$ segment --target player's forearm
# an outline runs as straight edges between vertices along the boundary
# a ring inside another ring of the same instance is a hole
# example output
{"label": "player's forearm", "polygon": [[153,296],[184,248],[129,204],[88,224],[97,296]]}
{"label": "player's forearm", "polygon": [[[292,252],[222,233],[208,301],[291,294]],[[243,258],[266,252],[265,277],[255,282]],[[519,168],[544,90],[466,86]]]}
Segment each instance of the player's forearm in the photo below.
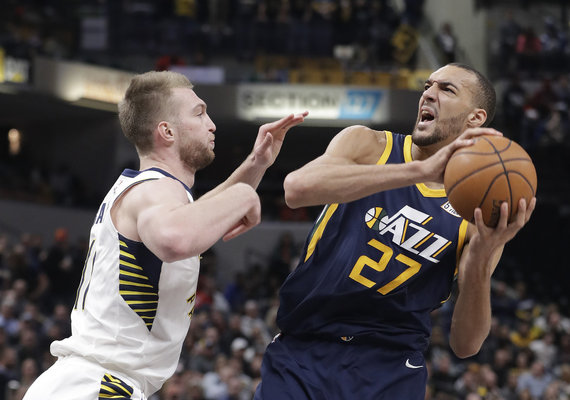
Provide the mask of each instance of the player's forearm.
{"label": "player's forearm", "polygon": [[457,356],[463,358],[471,356],[477,353],[489,333],[491,324],[491,305],[490,300],[491,276],[496,264],[492,255],[488,254],[478,254],[469,249],[464,261],[465,265],[460,266],[460,275],[458,280],[459,294],[456,302],[452,319],[450,337],[450,345]]}
{"label": "player's forearm", "polygon": [[209,248],[242,219],[249,210],[259,204],[259,198],[252,188],[244,184],[237,184],[229,187],[225,190],[207,199],[201,198],[195,202],[170,210],[150,210],[154,215],[148,218],[139,218],[139,230],[141,237],[148,248],[162,260],[168,262],[176,261],[198,255],[202,253]]}
{"label": "player's forearm", "polygon": [[342,165],[332,164],[308,165],[287,175],[284,182],[285,198],[287,205],[292,208],[337,203],[345,203],[359,199],[378,192],[406,186],[421,182],[423,177],[420,164],[416,162],[401,164],[371,165],[358,165],[352,164]]}
{"label": "player's forearm", "polygon": [[458,357],[463,358],[469,357],[478,353],[490,330],[491,322],[490,289],[489,285],[483,285],[474,290],[467,290],[458,297],[455,307],[452,319],[450,335],[450,346]]}
{"label": "player's forearm", "polygon": [[246,183],[256,190],[268,167],[266,166],[260,165],[255,162],[251,153],[238,168],[223,182],[210,191],[201,196],[202,199],[206,199],[221,192],[231,186],[237,183]]}

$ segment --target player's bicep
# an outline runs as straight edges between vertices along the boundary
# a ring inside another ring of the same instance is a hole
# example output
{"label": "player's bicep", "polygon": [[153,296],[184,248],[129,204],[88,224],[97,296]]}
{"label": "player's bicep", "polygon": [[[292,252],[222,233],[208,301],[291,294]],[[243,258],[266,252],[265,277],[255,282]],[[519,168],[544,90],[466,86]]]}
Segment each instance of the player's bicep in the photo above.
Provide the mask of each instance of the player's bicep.
{"label": "player's bicep", "polygon": [[178,182],[167,178],[141,184],[138,188],[133,188],[133,193],[130,194],[131,197],[130,208],[124,212],[130,213],[133,220],[136,226],[136,233],[142,242],[152,251],[159,251],[168,242],[171,230],[175,227],[175,210],[183,206],[189,202],[186,192],[182,185]]}
{"label": "player's bicep", "polygon": [[375,163],[385,147],[386,143],[386,135],[384,131],[376,131],[364,126],[356,125],[344,129],[333,138],[327,147],[324,154],[307,165],[313,165],[317,164],[324,165],[339,165],[362,164],[368,164]]}

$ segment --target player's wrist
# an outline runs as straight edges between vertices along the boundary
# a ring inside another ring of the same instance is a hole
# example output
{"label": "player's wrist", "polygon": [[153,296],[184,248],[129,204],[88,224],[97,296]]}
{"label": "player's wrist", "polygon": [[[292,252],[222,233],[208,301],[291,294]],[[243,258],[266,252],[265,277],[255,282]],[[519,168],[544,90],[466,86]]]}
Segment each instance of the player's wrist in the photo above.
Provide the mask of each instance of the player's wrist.
{"label": "player's wrist", "polygon": [[424,161],[414,161],[404,164],[406,170],[405,177],[407,178],[409,186],[410,185],[427,182],[434,181],[436,180],[429,174],[429,169]]}

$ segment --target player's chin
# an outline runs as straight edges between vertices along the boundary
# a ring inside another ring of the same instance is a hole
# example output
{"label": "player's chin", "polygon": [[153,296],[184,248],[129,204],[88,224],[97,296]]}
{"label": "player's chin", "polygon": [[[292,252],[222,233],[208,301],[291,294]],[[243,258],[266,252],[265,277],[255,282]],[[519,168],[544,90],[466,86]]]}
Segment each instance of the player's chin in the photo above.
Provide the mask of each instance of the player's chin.
{"label": "player's chin", "polygon": [[412,142],[417,145],[423,145],[427,142],[430,142],[433,130],[430,126],[422,125],[416,125],[416,126],[412,134]]}

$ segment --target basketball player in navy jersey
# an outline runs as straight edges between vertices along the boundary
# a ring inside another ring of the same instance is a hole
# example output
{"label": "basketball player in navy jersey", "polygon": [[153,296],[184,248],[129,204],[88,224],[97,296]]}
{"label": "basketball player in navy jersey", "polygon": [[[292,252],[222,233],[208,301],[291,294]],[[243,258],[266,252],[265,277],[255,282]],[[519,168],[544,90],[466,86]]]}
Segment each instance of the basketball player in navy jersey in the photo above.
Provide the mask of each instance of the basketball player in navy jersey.
{"label": "basketball player in navy jersey", "polygon": [[307,113],[293,114],[261,127],[252,152],[225,182],[195,201],[190,193],[196,171],[208,165],[214,158],[215,125],[207,114],[206,104],[196,94],[191,83],[183,75],[171,72],[148,72],[134,77],[119,108],[119,118],[126,137],[134,144],[140,159],[140,171],[124,170],[103,201],[92,226],[88,254],[72,313],[72,336],[51,344],[51,353],[58,358],[54,365],[40,376],[24,396],[25,400],[48,400],[145,399],[158,390],[175,371],[193,313],[199,269],[199,255],[221,238],[230,239],[251,229],[260,222],[260,201],[255,190],[266,170],[275,161],[287,131],[302,122]]}
{"label": "basketball player in navy jersey", "polygon": [[357,126],[346,128],[333,138],[324,154],[287,176],[284,183],[286,203],[291,207],[325,205],[306,242],[299,264],[281,287],[277,323],[282,331],[268,347],[263,360],[261,384],[257,388],[255,400],[320,400],[351,399],[424,400],[427,372],[423,356],[431,334],[430,313],[449,299],[453,282],[457,278],[458,287],[450,333],[450,345],[458,357],[465,358],[477,353],[489,332],[491,319],[490,282],[504,247],[529,220],[536,203],[534,198],[527,204],[521,199],[516,220],[508,224],[508,204],[502,203],[500,220],[496,228],[485,227],[480,209],[475,210],[473,224],[458,216],[448,202],[442,183],[445,166],[454,150],[472,143],[471,138],[484,134],[501,135],[496,130],[484,127],[493,117],[495,106],[495,90],[486,78],[467,65],[449,64],[432,73],[420,98],[415,128],[409,136]]}

